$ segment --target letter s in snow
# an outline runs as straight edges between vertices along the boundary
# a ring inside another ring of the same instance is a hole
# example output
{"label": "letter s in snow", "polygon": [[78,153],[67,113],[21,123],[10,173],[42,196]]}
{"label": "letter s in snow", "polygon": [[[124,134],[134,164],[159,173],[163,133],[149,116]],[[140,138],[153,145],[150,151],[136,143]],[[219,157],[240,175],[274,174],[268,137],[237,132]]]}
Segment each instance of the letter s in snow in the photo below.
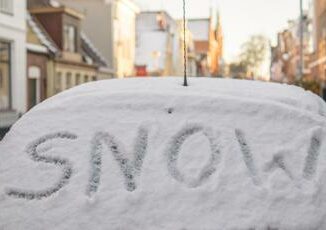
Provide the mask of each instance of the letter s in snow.
{"label": "letter s in snow", "polygon": [[72,165],[68,160],[57,157],[48,156],[44,156],[40,155],[37,148],[41,145],[49,141],[56,139],[61,139],[72,140],[77,139],[77,135],[67,132],[59,132],[44,136],[36,140],[29,145],[27,149],[27,153],[31,158],[34,161],[42,163],[51,164],[61,168],[63,172],[61,177],[57,183],[53,186],[49,188],[42,191],[29,191],[18,189],[12,189],[14,188],[7,189],[6,194],[11,197],[24,199],[31,200],[35,200],[35,199],[39,200],[50,196],[57,192],[61,189],[68,184],[69,180],[73,174]]}

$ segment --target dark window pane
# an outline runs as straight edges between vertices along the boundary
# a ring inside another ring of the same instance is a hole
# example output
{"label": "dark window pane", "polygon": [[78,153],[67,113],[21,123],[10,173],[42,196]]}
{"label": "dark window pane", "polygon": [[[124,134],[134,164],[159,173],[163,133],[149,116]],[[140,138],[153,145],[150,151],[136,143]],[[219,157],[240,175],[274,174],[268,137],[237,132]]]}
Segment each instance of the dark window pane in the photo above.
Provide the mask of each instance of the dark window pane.
{"label": "dark window pane", "polygon": [[8,62],[9,60],[10,48],[10,44],[5,42],[0,42],[0,61],[3,62]]}
{"label": "dark window pane", "polygon": [[63,73],[59,72],[56,74],[55,81],[55,93],[58,93],[62,91],[62,74]]}
{"label": "dark window pane", "polygon": [[78,85],[82,83],[81,79],[81,75],[79,74],[77,74],[76,77],[76,85]]}
{"label": "dark window pane", "polygon": [[67,73],[66,78],[66,89],[68,89],[72,87],[72,74],[71,73]]}
{"label": "dark window pane", "polygon": [[28,97],[29,95],[29,104],[30,108],[34,107],[38,102],[38,98],[37,91],[38,90],[37,85],[37,79],[29,79],[28,82],[29,92]]}
{"label": "dark window pane", "polygon": [[5,110],[10,109],[10,95],[11,97],[10,82],[10,43],[0,41],[0,110]]}

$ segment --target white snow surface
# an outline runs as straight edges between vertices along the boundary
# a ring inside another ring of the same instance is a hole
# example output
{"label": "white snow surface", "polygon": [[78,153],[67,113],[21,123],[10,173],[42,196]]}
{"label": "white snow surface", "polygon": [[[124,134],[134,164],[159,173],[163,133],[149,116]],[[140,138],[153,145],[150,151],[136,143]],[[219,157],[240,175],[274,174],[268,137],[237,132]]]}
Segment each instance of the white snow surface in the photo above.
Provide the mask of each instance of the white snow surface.
{"label": "white snow surface", "polygon": [[326,230],[326,167],[325,122],[326,106],[320,98],[297,87],[277,84],[247,81],[197,78],[189,79],[190,87],[182,87],[182,78],[160,78],[111,80],[88,83],[64,92],[45,101],[27,113],[18,121],[0,144],[0,230],[42,230],[46,229],[65,230],[139,230],[151,229],[223,230],[275,229],[284,230]]}

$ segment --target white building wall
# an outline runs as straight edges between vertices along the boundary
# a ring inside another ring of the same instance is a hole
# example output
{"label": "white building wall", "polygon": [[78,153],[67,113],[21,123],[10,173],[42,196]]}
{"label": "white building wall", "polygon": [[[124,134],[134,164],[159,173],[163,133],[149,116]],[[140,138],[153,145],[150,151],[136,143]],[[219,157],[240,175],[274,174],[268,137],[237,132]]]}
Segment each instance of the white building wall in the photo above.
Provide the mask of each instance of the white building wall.
{"label": "white building wall", "polygon": [[[166,33],[161,31],[142,31],[138,36],[136,52],[136,65],[147,65],[147,71],[150,72],[160,71],[164,71],[166,63],[166,59],[167,39],[168,37]],[[154,57],[154,54],[158,55]]]}
{"label": "white building wall", "polygon": [[140,10],[130,1],[124,0],[115,1],[114,14],[114,45],[115,63],[117,71],[118,78],[126,77],[134,75],[135,54],[136,38],[136,15]]}
{"label": "white building wall", "polygon": [[87,35],[87,36],[105,58],[108,64],[110,69],[114,69],[113,54],[113,22],[111,8],[109,1],[97,0],[59,0],[60,3],[66,6],[77,10],[84,14],[85,19],[82,19],[82,29]]}
{"label": "white building wall", "polygon": [[13,14],[8,14],[0,12],[0,40],[7,41],[11,43],[11,86],[12,108],[14,110],[18,113],[22,113],[26,112],[27,106],[27,90],[26,67],[26,12],[26,0],[12,0],[13,6]]}
{"label": "white building wall", "polygon": [[85,17],[82,21],[82,28],[95,46],[97,47],[106,59],[109,65],[109,67],[115,70],[117,77],[132,76],[134,71],[136,30],[135,25],[136,16],[139,11],[138,7],[134,4],[132,0],[59,0],[60,3],[64,5],[81,11]]}
{"label": "white building wall", "polygon": [[193,35],[193,39],[196,41],[207,41],[209,40],[210,26],[210,21],[207,17],[207,19],[201,19],[189,20],[188,23],[188,27],[191,32]]}
{"label": "white building wall", "polygon": [[[179,40],[180,40],[178,28],[176,21],[164,12],[142,12],[137,16],[136,23],[137,34],[136,45],[136,65],[146,65],[148,73],[155,72],[163,72],[163,74],[167,73],[171,75],[177,75],[179,65],[180,53],[180,47]],[[163,17],[166,25],[163,29],[158,22],[159,17]]]}

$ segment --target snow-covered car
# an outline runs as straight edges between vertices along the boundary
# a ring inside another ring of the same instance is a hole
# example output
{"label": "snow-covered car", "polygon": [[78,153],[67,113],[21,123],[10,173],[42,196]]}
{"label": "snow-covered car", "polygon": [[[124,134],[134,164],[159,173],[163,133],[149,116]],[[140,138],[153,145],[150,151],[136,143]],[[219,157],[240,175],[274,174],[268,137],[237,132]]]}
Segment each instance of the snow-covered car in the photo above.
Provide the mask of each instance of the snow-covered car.
{"label": "snow-covered car", "polygon": [[155,78],[147,79],[112,80],[89,83],[64,92],[40,104],[23,116],[12,128],[0,144],[0,230],[42,230],[46,229],[65,230],[105,230],[185,229],[190,230],[246,230],[250,229],[309,230],[326,229],[326,180],[325,127],[326,105],[320,98],[297,87],[278,84],[248,81],[196,78],[190,80],[190,87],[183,87],[180,78]]}

